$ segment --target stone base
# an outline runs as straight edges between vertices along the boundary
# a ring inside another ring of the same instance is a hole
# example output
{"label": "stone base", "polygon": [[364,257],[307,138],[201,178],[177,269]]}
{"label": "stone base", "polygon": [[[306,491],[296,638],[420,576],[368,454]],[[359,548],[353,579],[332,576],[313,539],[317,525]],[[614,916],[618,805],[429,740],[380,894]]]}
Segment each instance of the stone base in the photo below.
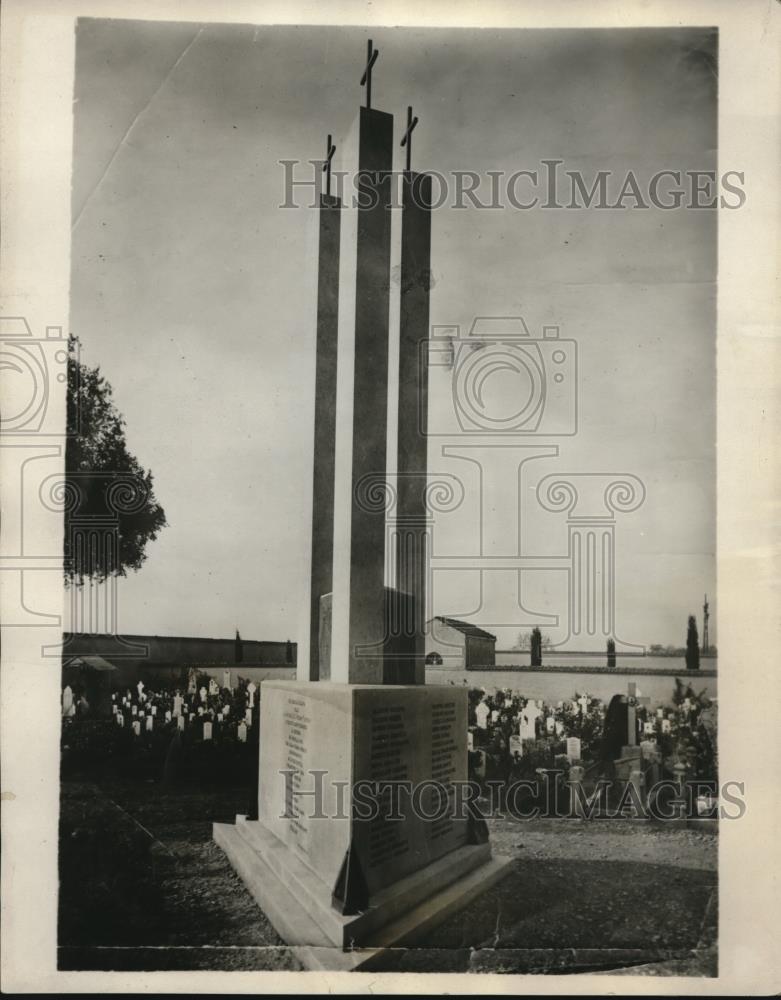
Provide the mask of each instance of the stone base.
{"label": "stone base", "polygon": [[300,961],[308,968],[353,969],[366,965],[378,951],[411,943],[491,886],[511,862],[511,858],[492,858],[489,843],[463,846],[377,893],[366,911],[352,915],[341,915],[332,905],[332,890],[263,825],[239,816],[235,825],[214,824],[214,841],[223,849],[242,880],[281,937],[295,948]]}

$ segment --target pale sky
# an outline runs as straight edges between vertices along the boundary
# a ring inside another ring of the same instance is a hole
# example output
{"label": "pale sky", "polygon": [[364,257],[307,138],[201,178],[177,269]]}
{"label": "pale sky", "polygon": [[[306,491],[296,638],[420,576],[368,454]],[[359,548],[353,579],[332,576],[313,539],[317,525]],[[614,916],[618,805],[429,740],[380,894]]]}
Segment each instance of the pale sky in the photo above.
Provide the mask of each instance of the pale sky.
{"label": "pale sky", "polygon": [[[311,210],[282,210],[282,160],[322,157],[328,131],[339,145],[358,111],[367,31],[355,28],[207,26],[82,20],[77,28],[71,329],[81,339],[87,363],[100,365],[127,420],[127,443],[154,478],[170,524],[150,547],[143,569],[120,583],[120,627],[124,632],[228,636],[237,625],[248,639],[294,639],[307,593],[317,263],[310,251]],[[711,597],[711,640],[715,642],[715,422],[716,212],[704,210],[469,210],[433,213],[431,323],[468,328],[475,315],[523,315],[533,334],[553,323],[579,344],[580,406],[578,436],[558,439],[559,458],[531,462],[528,495],[542,476],[556,472],[634,473],[647,485],[645,504],[616,522],[617,631],[628,643],[684,643],[687,614],[700,612],[704,591]],[[533,170],[552,157],[591,178],[603,168],[648,179],[656,170],[704,170],[716,168],[715,38],[709,29],[554,31],[372,29],[380,55],[374,74],[373,106],[395,114],[399,139],[410,102],[420,119],[414,138],[414,166],[420,170]],[[472,619],[499,633],[502,647],[532,623],[513,611],[512,585],[498,584]],[[567,525],[560,515],[538,518],[531,502],[522,517],[533,554],[562,554]],[[468,572],[434,585],[434,613],[466,615],[477,606]],[[464,511],[435,525],[435,554],[469,554],[474,532]],[[559,586],[541,574],[529,583],[527,607],[561,614]],[[430,471],[467,474],[432,440]],[[432,376],[432,414],[448,404],[449,380],[440,372]],[[508,491],[485,496],[485,511],[508,510],[514,485],[510,474]]]}

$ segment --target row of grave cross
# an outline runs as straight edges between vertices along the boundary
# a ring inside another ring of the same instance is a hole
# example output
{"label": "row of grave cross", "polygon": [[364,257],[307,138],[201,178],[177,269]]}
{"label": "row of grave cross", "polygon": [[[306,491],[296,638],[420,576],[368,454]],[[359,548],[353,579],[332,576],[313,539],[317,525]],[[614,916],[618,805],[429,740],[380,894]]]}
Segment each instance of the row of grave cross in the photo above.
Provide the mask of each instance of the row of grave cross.
{"label": "row of grave cross", "polygon": [[[371,74],[379,54],[379,50],[373,47],[373,41],[369,39],[367,45],[367,62],[360,83],[366,87],[366,108],[371,109]],[[399,146],[406,147],[406,172],[411,172],[412,133],[419,121],[418,117],[413,115],[412,106],[407,107],[407,126]],[[326,175],[326,193],[330,197],[331,189],[331,174],[332,160],[337,147],[332,142],[332,137],[329,133],[327,140],[326,157],[323,163],[323,171]]]}

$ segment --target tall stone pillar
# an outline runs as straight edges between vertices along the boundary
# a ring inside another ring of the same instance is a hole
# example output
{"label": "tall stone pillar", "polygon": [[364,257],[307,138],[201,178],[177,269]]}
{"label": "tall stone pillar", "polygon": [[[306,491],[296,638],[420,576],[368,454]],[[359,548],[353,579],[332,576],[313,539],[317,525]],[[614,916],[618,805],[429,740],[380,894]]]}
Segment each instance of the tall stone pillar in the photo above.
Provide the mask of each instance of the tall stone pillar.
{"label": "tall stone pillar", "polygon": [[393,116],[370,108],[361,108],[358,166],[360,196],[366,198],[368,207],[358,207],[355,280],[355,338],[352,423],[352,503],[351,507],[348,680],[355,683],[383,683],[382,642],[386,634],[385,575],[385,509],[362,502],[363,485],[374,477],[384,481],[387,473],[387,432],[391,215],[393,148]]}
{"label": "tall stone pillar", "polygon": [[383,684],[386,623],[385,550],[387,487],[387,432],[392,180],[393,144],[393,116],[371,108],[361,108],[352,129],[341,146],[346,181],[341,244],[339,319],[340,352],[337,397],[335,528],[332,596],[323,610],[330,624],[330,679],[342,683]]}
{"label": "tall stone pillar", "polygon": [[410,172],[404,173],[402,209],[397,474],[397,492],[395,532],[395,579],[398,592],[412,596],[409,607],[413,620],[400,623],[409,631],[411,660],[405,665],[404,680],[408,683],[425,683],[425,646],[426,582],[430,540],[429,535],[430,517],[426,501],[427,479],[428,353],[431,231],[431,176]]}
{"label": "tall stone pillar", "polygon": [[341,203],[339,198],[324,194],[320,198],[319,219],[318,279],[315,385],[312,532],[311,556],[309,680],[328,679],[328,658],[321,662],[319,635],[322,596],[331,592],[333,577],[335,447],[336,439],[337,369]]}

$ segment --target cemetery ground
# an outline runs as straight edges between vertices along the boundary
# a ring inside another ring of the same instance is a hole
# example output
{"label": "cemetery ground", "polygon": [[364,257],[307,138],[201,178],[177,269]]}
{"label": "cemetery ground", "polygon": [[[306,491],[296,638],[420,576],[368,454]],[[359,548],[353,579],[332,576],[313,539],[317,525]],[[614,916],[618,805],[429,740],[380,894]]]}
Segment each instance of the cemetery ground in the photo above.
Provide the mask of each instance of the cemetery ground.
{"label": "cemetery ground", "polygon": [[[373,967],[377,971],[562,973],[621,970],[660,975],[716,975],[717,836],[709,829],[672,828],[643,821],[489,820],[494,851],[516,859],[508,875],[412,948],[384,952]],[[213,821],[230,822],[253,807],[246,775],[224,773],[206,782],[184,782],[168,788],[149,775],[119,772],[106,761],[70,772],[62,782],[60,828],[59,967],[63,969],[139,970],[294,970],[300,968],[295,952],[280,939],[211,838]]]}

